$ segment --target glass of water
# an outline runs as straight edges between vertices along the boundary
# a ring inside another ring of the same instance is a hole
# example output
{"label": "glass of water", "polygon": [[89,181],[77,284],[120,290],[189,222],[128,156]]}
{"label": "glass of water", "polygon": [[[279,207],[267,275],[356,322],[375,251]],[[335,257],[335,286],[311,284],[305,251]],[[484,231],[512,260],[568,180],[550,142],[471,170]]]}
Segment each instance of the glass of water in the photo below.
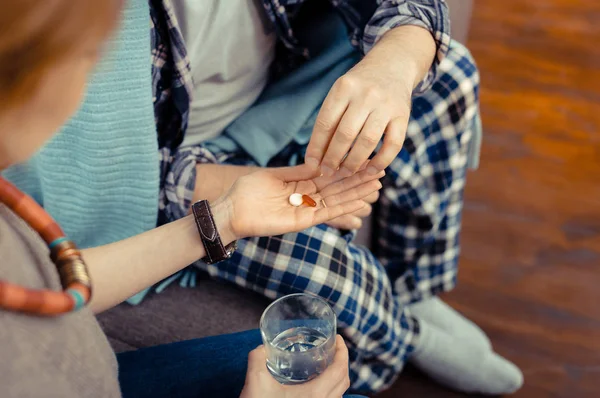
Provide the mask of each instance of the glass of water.
{"label": "glass of water", "polygon": [[267,367],[276,380],[283,384],[298,384],[311,380],[324,371],[332,363],[335,352],[336,331],[337,327],[335,314],[329,305],[320,297],[309,294],[301,293],[284,296],[272,303],[263,313],[260,322],[260,329],[267,355]]}

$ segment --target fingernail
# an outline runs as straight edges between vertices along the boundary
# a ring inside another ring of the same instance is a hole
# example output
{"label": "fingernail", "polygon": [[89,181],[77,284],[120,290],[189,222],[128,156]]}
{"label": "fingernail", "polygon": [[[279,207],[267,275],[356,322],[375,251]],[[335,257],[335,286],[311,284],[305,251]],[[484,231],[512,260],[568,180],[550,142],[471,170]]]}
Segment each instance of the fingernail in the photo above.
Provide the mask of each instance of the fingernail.
{"label": "fingernail", "polygon": [[335,171],[332,169],[326,166],[321,166],[321,170],[322,174],[326,177],[329,177],[333,175]]}
{"label": "fingernail", "polygon": [[312,168],[318,168],[319,164],[319,160],[315,158],[311,157],[307,157],[305,160],[305,164],[306,164]]}
{"label": "fingernail", "polygon": [[369,166],[367,169],[367,174],[371,175],[375,175],[375,174],[379,173],[379,170],[376,168],[372,166]]}
{"label": "fingernail", "polygon": [[344,167],[342,167],[339,172],[341,176],[345,178],[349,177],[354,174],[353,173],[352,171]]}

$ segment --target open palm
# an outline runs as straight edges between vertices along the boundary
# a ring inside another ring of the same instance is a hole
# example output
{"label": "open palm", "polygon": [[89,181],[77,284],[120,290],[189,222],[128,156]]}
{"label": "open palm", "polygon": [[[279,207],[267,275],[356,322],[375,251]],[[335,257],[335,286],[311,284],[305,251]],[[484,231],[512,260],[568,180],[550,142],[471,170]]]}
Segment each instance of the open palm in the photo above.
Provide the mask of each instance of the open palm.
{"label": "open palm", "polygon": [[[343,215],[357,211],[364,205],[363,198],[380,189],[382,184],[377,180],[383,175],[370,175],[363,171],[345,179],[337,175],[330,177],[315,177],[315,170],[305,165],[293,167],[261,170],[238,179],[226,195],[231,207],[231,226],[236,236],[240,237],[277,235],[289,232],[299,231]],[[317,207],[300,206],[296,208],[288,203],[289,196],[294,193],[307,194],[317,202]]]}

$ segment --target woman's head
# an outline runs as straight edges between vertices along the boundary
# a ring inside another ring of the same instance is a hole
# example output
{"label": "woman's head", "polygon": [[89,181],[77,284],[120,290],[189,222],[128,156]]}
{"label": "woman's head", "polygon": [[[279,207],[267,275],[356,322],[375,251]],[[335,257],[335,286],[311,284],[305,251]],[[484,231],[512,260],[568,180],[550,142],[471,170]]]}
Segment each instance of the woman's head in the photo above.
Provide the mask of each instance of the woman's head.
{"label": "woman's head", "polygon": [[12,164],[24,161],[43,145],[77,109],[83,96],[86,79],[96,62],[104,41],[116,23],[123,0],[3,0],[0,16],[0,169]]}

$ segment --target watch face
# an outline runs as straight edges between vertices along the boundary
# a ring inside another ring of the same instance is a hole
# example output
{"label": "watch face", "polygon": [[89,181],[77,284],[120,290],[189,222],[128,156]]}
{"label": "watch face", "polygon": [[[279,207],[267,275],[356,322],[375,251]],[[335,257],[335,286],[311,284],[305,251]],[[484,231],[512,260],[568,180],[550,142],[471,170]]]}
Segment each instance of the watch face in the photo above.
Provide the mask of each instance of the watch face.
{"label": "watch face", "polygon": [[227,254],[227,258],[230,258],[237,249],[237,241],[235,241],[231,243],[226,247]]}

